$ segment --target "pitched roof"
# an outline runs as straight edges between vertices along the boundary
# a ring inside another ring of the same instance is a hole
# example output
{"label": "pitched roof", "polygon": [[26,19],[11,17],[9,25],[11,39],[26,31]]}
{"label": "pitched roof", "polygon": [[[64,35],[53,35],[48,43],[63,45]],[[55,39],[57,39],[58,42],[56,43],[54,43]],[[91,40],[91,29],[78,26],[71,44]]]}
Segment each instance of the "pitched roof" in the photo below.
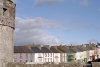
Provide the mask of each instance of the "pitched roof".
{"label": "pitched roof", "polygon": [[83,49],[82,48],[78,46],[78,47],[76,48],[82,52],[85,50]]}
{"label": "pitched roof", "polygon": [[83,50],[85,49],[80,48],[84,46],[76,45],[78,46],[74,46],[81,52],[85,51]]}
{"label": "pitched roof", "polygon": [[89,47],[80,47],[85,51],[91,50],[91,48]]}
{"label": "pitched roof", "polygon": [[66,53],[75,53],[75,51],[71,50],[71,49],[66,47],[66,46],[61,47],[64,49]]}
{"label": "pitched roof", "polygon": [[69,48],[76,52],[80,52],[80,50],[76,47],[73,47]]}
{"label": "pitched roof", "polygon": [[53,47],[50,47],[50,50],[54,53],[60,53],[60,51]]}
{"label": "pitched roof", "polygon": [[89,49],[90,50],[94,50],[92,47],[88,47]]}
{"label": "pitched roof", "polygon": [[45,53],[37,47],[31,47],[31,50],[35,53]]}
{"label": "pitched roof", "polygon": [[86,47],[79,47],[85,51],[86,51],[90,50]]}
{"label": "pitched roof", "polygon": [[32,50],[31,51],[28,47],[24,46],[14,46],[14,53],[33,53]]}
{"label": "pitched roof", "polygon": [[67,52],[63,49],[59,47],[56,48],[63,53],[65,53]]}
{"label": "pitched roof", "polygon": [[52,53],[52,51],[46,47],[41,47],[41,50],[45,53]]}

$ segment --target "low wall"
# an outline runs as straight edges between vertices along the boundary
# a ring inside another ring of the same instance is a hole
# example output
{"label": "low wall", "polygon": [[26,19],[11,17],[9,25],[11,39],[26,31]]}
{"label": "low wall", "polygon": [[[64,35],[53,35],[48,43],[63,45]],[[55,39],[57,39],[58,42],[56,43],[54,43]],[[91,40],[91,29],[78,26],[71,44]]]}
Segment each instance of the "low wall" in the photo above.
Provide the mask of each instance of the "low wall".
{"label": "low wall", "polygon": [[92,67],[100,67],[100,62],[92,62]]}
{"label": "low wall", "polygon": [[83,67],[84,65],[84,63],[65,63],[53,64],[54,63],[50,64],[32,64],[20,63],[9,63],[5,66],[10,67]]}

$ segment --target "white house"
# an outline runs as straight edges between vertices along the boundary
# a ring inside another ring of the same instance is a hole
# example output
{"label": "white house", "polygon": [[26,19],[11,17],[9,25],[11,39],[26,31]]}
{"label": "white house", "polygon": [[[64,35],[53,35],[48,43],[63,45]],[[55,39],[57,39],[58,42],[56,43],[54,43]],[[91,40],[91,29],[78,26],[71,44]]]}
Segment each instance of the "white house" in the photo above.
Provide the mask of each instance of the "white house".
{"label": "white house", "polygon": [[28,47],[24,46],[14,46],[14,62],[34,62],[34,54]]}
{"label": "white house", "polygon": [[41,46],[39,45],[35,45],[31,47],[31,49],[34,53],[34,62],[37,63],[43,63],[44,62],[43,55],[44,57],[44,53],[41,49]]}
{"label": "white house", "polygon": [[41,49],[44,53],[43,59],[44,61],[44,63],[49,62],[53,62],[53,53],[50,49],[50,46],[48,45],[43,45],[43,47],[41,47]]}
{"label": "white house", "polygon": [[60,62],[67,62],[66,58],[67,60],[67,54],[63,49],[61,45],[59,46],[52,46],[52,47],[57,49],[60,53]]}
{"label": "white house", "polygon": [[80,61],[83,59],[81,57],[82,51],[81,51],[76,47],[78,46],[71,46],[71,48],[69,48],[76,52],[75,55],[75,60]]}
{"label": "white house", "polygon": [[53,53],[53,62],[56,63],[60,63],[61,59],[60,60],[61,55],[60,57],[61,52],[55,48],[54,47],[50,47],[50,49]]}

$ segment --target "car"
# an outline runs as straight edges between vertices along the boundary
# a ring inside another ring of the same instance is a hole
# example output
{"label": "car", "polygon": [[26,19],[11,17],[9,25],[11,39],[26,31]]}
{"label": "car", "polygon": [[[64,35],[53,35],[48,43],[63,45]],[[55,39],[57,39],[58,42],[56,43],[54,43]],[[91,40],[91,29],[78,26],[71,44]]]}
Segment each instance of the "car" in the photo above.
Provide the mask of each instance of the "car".
{"label": "car", "polygon": [[86,64],[86,67],[92,67],[92,63],[90,62],[100,62],[100,58],[96,59],[92,61],[88,61]]}

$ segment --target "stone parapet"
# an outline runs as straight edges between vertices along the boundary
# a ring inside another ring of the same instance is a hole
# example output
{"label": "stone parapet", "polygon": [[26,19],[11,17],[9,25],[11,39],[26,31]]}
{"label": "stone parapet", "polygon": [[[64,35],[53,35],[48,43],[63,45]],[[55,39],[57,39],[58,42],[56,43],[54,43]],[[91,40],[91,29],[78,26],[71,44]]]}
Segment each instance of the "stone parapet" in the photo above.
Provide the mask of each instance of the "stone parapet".
{"label": "stone parapet", "polygon": [[13,28],[15,28],[15,9],[16,5],[10,0],[3,0],[5,1],[1,0],[0,1],[0,24],[7,26],[9,26]]}

